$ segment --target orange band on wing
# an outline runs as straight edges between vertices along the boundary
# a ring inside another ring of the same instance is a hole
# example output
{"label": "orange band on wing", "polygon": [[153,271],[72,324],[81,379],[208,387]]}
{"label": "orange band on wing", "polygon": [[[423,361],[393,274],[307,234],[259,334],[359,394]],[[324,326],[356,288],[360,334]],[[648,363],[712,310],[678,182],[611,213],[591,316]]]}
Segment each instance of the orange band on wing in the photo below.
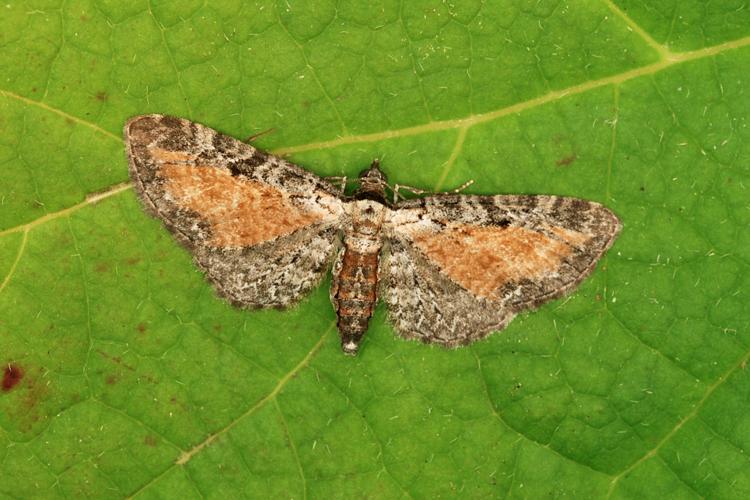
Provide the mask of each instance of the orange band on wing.
{"label": "orange band on wing", "polygon": [[190,166],[170,162],[170,157],[164,154],[158,175],[165,180],[165,190],[176,205],[193,211],[211,226],[212,236],[210,245],[217,247],[240,247],[253,245],[291,233],[298,229],[325,220],[325,213],[318,211],[306,211],[294,204],[282,192],[267,185],[239,177],[233,177],[227,170],[205,166]]}
{"label": "orange band on wing", "polygon": [[563,240],[554,239],[536,231],[519,227],[483,227],[466,225],[445,230],[439,233],[420,233],[414,236],[415,245],[444,273],[467,290],[480,297],[495,299],[494,293],[508,282],[517,282],[523,279],[535,279],[550,273],[560,266],[562,260],[573,251],[572,245],[580,244],[587,237],[561,228],[550,228],[554,234],[561,236]]}

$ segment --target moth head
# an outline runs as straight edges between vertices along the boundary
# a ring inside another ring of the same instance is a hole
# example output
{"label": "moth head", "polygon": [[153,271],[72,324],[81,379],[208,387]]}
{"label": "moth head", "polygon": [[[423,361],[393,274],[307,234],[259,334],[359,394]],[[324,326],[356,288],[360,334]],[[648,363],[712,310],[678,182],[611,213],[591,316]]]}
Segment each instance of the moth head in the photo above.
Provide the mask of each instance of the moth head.
{"label": "moth head", "polygon": [[380,169],[379,164],[379,160],[375,159],[372,163],[370,167],[361,171],[359,175],[359,180],[361,184],[368,183],[376,183],[387,187],[387,177],[385,173]]}
{"label": "moth head", "polygon": [[370,167],[360,172],[358,180],[359,182],[359,187],[353,196],[358,199],[370,199],[385,203],[385,191],[388,187],[387,176],[379,167],[379,162],[376,158],[372,163]]}

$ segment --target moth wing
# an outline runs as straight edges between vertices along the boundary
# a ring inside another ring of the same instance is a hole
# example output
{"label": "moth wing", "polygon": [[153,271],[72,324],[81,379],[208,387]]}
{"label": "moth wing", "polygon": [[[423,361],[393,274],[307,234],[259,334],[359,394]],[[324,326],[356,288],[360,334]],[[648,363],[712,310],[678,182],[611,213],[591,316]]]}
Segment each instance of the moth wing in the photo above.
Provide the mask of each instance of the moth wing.
{"label": "moth wing", "polygon": [[441,195],[397,203],[386,222],[386,239],[388,246],[381,268],[381,295],[386,303],[394,326],[402,336],[452,347],[469,343],[505,327],[518,312],[564,295],[591,273],[600,257],[613,243],[621,227],[619,219],[602,204],[573,198],[552,196],[477,196]]}
{"label": "moth wing", "polygon": [[444,274],[405,238],[394,238],[389,240],[379,270],[379,295],[386,304],[389,318],[396,332],[405,338],[440,344],[447,347],[458,347],[482,338],[491,332],[503,329],[515,317],[515,311],[501,304],[489,304],[473,295]]}
{"label": "moth wing", "polygon": [[124,132],[131,176],[137,193],[148,212],[162,220],[175,237],[191,251],[197,264],[222,295],[237,305],[248,307],[283,307],[296,301],[323,278],[339,245],[338,229],[344,216],[343,205],[336,189],[326,181],[282,159],[258,150],[249,145],[204,126],[183,119],[160,115],[143,115],[129,119]]}

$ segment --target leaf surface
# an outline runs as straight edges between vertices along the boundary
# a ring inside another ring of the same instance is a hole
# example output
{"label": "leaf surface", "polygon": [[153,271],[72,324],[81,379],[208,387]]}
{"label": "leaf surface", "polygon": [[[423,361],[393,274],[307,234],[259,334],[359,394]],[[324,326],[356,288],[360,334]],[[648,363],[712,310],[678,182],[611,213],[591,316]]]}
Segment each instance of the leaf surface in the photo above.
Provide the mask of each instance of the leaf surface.
{"label": "leaf surface", "polygon": [[[0,172],[0,348],[3,380],[0,395],[0,495],[16,498],[99,497],[492,497],[738,498],[750,496],[750,419],[746,411],[750,390],[749,235],[750,113],[750,24],[740,2],[543,1],[275,2],[10,1],[0,6]],[[129,185],[120,128],[128,117],[152,112],[184,116],[242,139],[261,133],[253,143],[290,158],[319,175],[355,175],[377,156],[393,182],[440,190],[476,180],[467,193],[554,193],[596,200],[615,210],[625,224],[619,240],[575,294],[517,318],[506,330],[470,347],[449,351],[396,339],[379,306],[358,358],[341,355],[325,283],[298,307],[287,311],[239,311],[219,300],[166,230],[142,211]]]}

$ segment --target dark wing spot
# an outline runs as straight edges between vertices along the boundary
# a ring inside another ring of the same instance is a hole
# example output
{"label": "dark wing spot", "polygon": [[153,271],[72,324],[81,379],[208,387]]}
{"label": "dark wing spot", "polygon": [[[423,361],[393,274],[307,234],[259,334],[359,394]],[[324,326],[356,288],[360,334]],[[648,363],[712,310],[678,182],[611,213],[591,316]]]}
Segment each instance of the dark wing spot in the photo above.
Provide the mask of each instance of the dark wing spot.
{"label": "dark wing spot", "polygon": [[453,206],[457,205],[461,203],[461,199],[457,197],[447,197],[443,199],[442,198],[441,203],[442,205],[446,205]]}
{"label": "dark wing spot", "polygon": [[279,177],[281,183],[284,184],[297,181],[306,182],[307,180],[303,175],[293,169],[287,169],[282,171]]}
{"label": "dark wing spot", "polygon": [[587,201],[579,199],[574,199],[571,204],[571,208],[576,212],[580,213],[587,212],[590,208],[591,204]]}
{"label": "dark wing spot", "polygon": [[212,142],[214,149],[218,152],[222,154],[231,153],[236,149],[235,144],[235,140],[229,137],[222,134],[217,134],[213,138]]}
{"label": "dark wing spot", "polygon": [[180,128],[182,124],[180,119],[177,118],[172,116],[163,116],[161,119],[161,124],[169,128]]}
{"label": "dark wing spot", "polygon": [[253,156],[249,158],[244,160],[243,163],[247,169],[251,169],[267,162],[268,158],[267,154],[259,150],[255,150]]}
{"label": "dark wing spot", "polygon": [[533,209],[538,205],[539,197],[532,195],[520,195],[519,199],[522,205],[528,209]]}
{"label": "dark wing spot", "polygon": [[230,163],[228,166],[230,172],[233,177],[239,176],[240,175],[244,175],[244,173],[239,167],[236,163]]}

